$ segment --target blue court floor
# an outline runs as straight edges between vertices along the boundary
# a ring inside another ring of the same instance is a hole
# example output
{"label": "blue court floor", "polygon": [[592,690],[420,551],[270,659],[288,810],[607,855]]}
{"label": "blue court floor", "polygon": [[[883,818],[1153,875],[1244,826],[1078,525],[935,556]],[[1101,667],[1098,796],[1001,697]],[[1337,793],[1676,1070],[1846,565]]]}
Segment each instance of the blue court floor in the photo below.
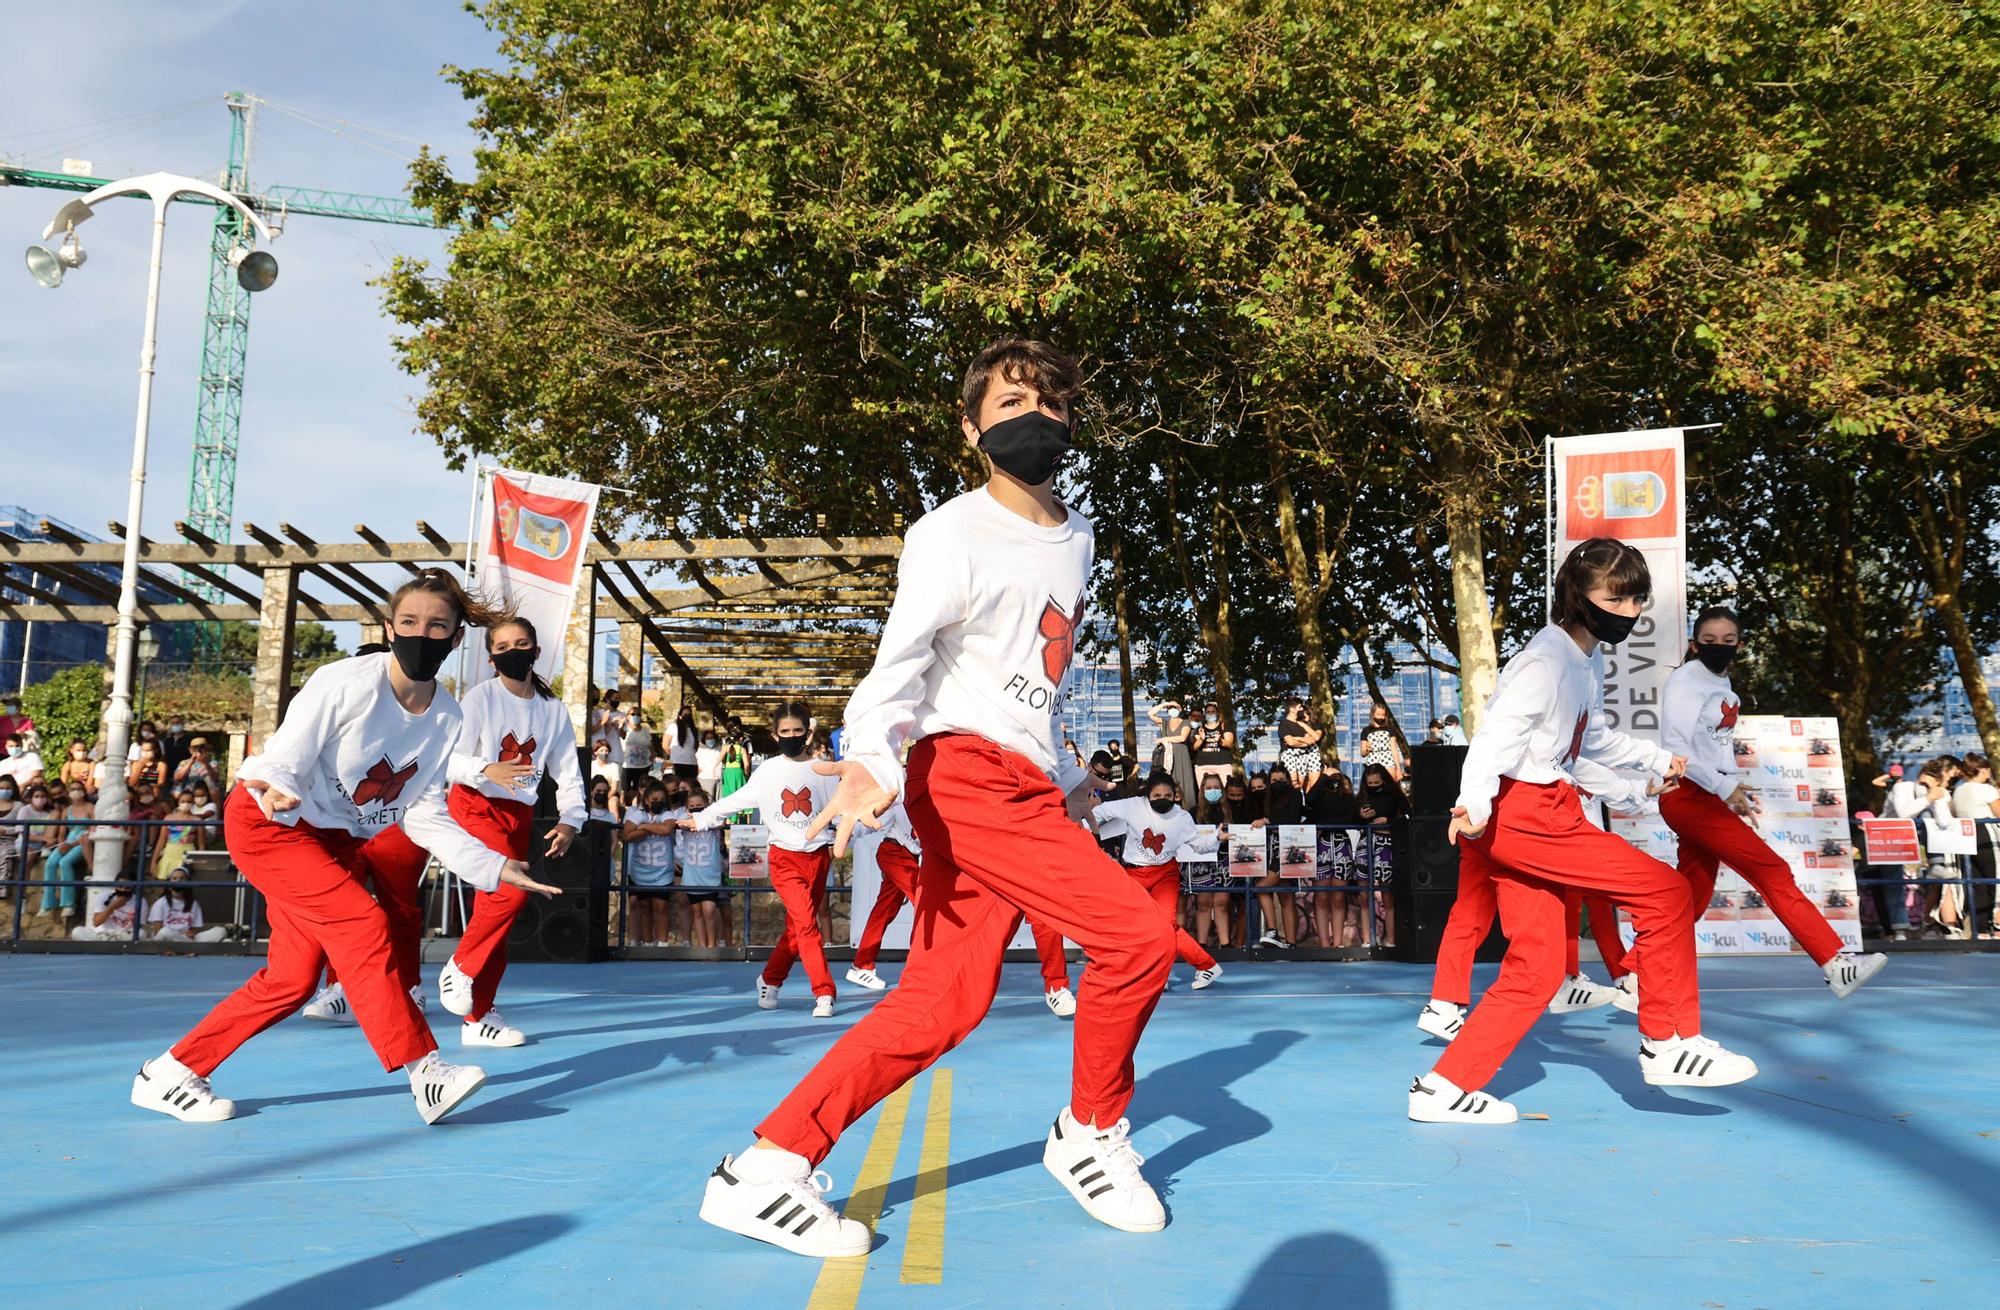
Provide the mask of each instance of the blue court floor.
{"label": "blue court floor", "polygon": [[518,966],[508,977],[503,1009],[536,1038],[520,1050],[479,1052],[489,1085],[451,1120],[423,1128],[401,1077],[382,1074],[357,1031],[289,1020],[248,1045],[214,1080],[242,1109],[233,1123],[187,1126],[128,1105],[129,1078],[256,964],[225,958],[0,957],[0,1305],[120,1307],[657,1306],[764,1310],[990,1306],[1193,1307],[1976,1307],[2000,1304],[2000,957],[1902,956],[1851,1001],[1835,1002],[1803,958],[1704,962],[1709,1033],[1761,1062],[1755,1082],[1714,1092],[1650,1090],[1639,1078],[1633,1020],[1609,1010],[1543,1020],[1494,1087],[1550,1120],[1482,1130],[1410,1124],[1403,1115],[1406,1084],[1439,1050],[1412,1027],[1429,970],[1391,964],[1235,965],[1212,991],[1168,993],[1140,1049],[1133,1136],[1172,1216],[1164,1234],[1127,1236],[1092,1223],[1041,1169],[1041,1141],[1067,1090],[1070,1026],[1045,1011],[1032,967],[1011,967],[991,1019],[966,1045],[851,1132],[827,1163],[838,1196],[881,1211],[873,1256],[820,1265],[702,1225],[694,1216],[706,1173],[870,1001],[847,990],[838,1019],[814,1022],[797,978],[775,1013],[753,1008],[749,965]]}

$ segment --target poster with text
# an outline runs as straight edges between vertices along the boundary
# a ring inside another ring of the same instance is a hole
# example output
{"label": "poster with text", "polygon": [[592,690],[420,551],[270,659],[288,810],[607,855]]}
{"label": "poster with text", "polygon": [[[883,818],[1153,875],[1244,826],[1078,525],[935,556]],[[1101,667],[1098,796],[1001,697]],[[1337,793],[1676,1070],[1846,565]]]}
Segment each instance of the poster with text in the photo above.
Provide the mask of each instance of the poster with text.
{"label": "poster with text", "polygon": [[[1860,950],[1861,940],[1855,866],[1836,723],[1832,719],[1744,715],[1736,725],[1736,764],[1762,808],[1752,822],[1760,837],[1786,861],[1801,892],[1823,913],[1848,950]],[[1757,891],[1725,865],[1695,932],[1698,954],[1785,953],[1796,949],[1790,935]],[[1613,818],[1613,830],[1670,866],[1678,857],[1678,840],[1655,811],[1635,818]],[[1628,944],[1633,938],[1628,912],[1620,910],[1621,932]]]}

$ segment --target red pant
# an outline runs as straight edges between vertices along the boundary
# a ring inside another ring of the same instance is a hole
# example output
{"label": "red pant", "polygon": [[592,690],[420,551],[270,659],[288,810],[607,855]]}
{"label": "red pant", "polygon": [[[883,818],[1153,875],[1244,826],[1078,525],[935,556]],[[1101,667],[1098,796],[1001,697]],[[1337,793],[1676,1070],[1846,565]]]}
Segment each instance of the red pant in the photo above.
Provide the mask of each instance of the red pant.
{"label": "red pant", "polygon": [[1461,890],[1468,866],[1489,876],[1509,945],[1498,977],[1435,1066],[1436,1072],[1464,1090],[1479,1089],[1492,1077],[1554,996],[1563,979],[1566,887],[1602,893],[1631,910],[1638,939],[1647,946],[1640,958],[1640,1032],[1650,1038],[1700,1034],[1700,1017],[1692,935],[1684,930],[1688,909],[1688,884],[1675,871],[1587,821],[1570,784],[1530,784],[1503,778],[1489,826],[1478,840],[1460,843]]}
{"label": "red pant", "polygon": [[[872,969],[877,960],[882,939],[889,925],[904,905],[912,901],[919,870],[917,859],[907,848],[892,840],[885,840],[879,845],[877,859],[883,876],[881,886],[855,951],[854,964],[857,969]],[[1045,990],[1051,992],[1068,988],[1069,983],[1062,936],[1043,928],[1031,920],[1029,924],[1040,963]]]}
{"label": "red pant", "polygon": [[1821,911],[1800,892],[1789,865],[1724,800],[1703,788],[1684,781],[1679,787],[1659,796],[1662,817],[1679,837],[1678,869],[1690,884],[1692,905],[1686,931],[1690,934],[1709,905],[1721,863],[1727,865],[1758,891],[1795,942],[1822,966],[1843,949],[1842,942]]}
{"label": "red pant", "polygon": [[1162,865],[1146,867],[1126,865],[1127,871],[1147,892],[1175,934],[1176,959],[1199,969],[1208,969],[1215,966],[1215,959],[1179,925],[1180,866],[1176,860]]}
{"label": "red pant", "polygon": [[868,1010],[757,1130],[763,1138],[818,1162],[848,1126],[964,1039],[987,1013],[998,986],[1004,953],[1024,914],[1083,946],[1092,962],[1083,979],[1075,1023],[1071,1109],[1079,1122],[1109,1125],[1124,1114],[1133,1092],[1133,1052],[1163,989],[1173,952],[1173,938],[1139,886],[1067,815],[1062,792],[1029,760],[974,734],[947,734],[918,741],[909,760],[906,805],[925,852],[911,952],[897,986]]}
{"label": "red pant", "polygon": [[395,1070],[437,1049],[435,1041],[398,974],[393,957],[390,917],[361,882],[363,841],[344,832],[267,821],[251,792],[238,786],[227,799],[224,812],[225,842],[243,876],[264,895],[271,929],[266,964],[172,1048],[172,1055],[199,1075],[208,1076],[246,1040],[295,1012],[315,992],[324,959],[336,963],[355,1017],[386,1070]]}
{"label": "red pant", "polygon": [[771,882],[786,912],[786,927],[772,950],[761,978],[772,986],[782,985],[796,960],[802,962],[816,996],[835,996],[835,986],[827,965],[818,914],[825,901],[825,890],[831,862],[830,846],[809,852],[796,852],[773,845],[768,848]]}
{"label": "red pant", "polygon": [[[507,966],[507,938],[517,914],[528,898],[526,890],[501,882],[493,892],[475,891],[472,911],[452,960],[473,982],[473,1005],[463,1021],[470,1024],[483,1018],[490,1009]],[[482,792],[460,785],[453,785],[447,797],[450,814],[462,829],[492,850],[511,859],[526,860],[532,837],[532,808],[524,803],[489,797]]]}
{"label": "red pant", "polygon": [[[1493,880],[1486,862],[1461,856],[1457,895],[1440,940],[1431,997],[1468,1007],[1475,954],[1491,929],[1497,906]],[[1581,973],[1579,942],[1583,906],[1588,902],[1591,912],[1591,929],[1602,958],[1614,980],[1633,970],[1617,928],[1616,905],[1607,897],[1570,888],[1564,892],[1565,915],[1566,977]]]}
{"label": "red pant", "polygon": [[[397,972],[406,990],[420,986],[423,909],[420,898],[420,885],[430,855],[412,841],[400,825],[393,825],[368,841],[360,850],[361,867],[376,898],[390,918],[392,950]],[[339,982],[337,969],[329,959],[324,968],[326,986]]]}

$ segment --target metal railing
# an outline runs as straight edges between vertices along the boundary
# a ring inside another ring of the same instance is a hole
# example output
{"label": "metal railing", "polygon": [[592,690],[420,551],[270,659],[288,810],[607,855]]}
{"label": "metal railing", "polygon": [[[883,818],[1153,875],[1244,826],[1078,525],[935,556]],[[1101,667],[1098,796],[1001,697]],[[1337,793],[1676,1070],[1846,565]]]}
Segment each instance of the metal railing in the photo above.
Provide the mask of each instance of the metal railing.
{"label": "metal railing", "polygon": [[[2000,906],[2000,878],[1993,873],[1995,840],[2000,838],[2000,818],[1977,819],[1974,854],[1932,854],[1925,844],[1926,829],[1921,815],[1913,820],[1923,858],[1906,864],[1867,864],[1861,821],[1853,820],[1851,830],[1856,887],[1862,902],[1856,910],[1873,909],[1873,925],[1880,936],[1895,942],[1894,932],[1907,931],[1913,941],[1978,950],[2000,946],[2000,932],[1996,932],[1992,918]],[[1923,889],[1962,888],[1960,935],[1947,935],[1929,921],[1932,899]],[[1908,898],[1912,888],[1918,892],[1919,920],[1908,923]],[[1890,908],[1899,906],[1906,923],[1898,925]],[[1979,888],[1989,889],[1982,915]],[[1863,913],[1861,921],[1866,928],[1871,918]],[[1983,861],[1989,872],[1979,872]]]}
{"label": "metal railing", "polygon": [[[4,946],[44,948],[60,943],[180,950],[205,947],[240,954],[263,937],[262,897],[238,874],[221,845],[221,819],[69,819],[53,811],[46,817],[0,819],[0,893],[7,897]],[[202,909],[204,929],[222,927],[224,934],[216,940],[156,935],[147,919],[153,904],[168,891],[169,879],[158,869],[160,853],[171,845],[162,838],[168,829],[201,831],[212,838],[214,847],[184,846],[189,876],[170,885],[191,892]],[[94,876],[94,847],[107,840],[122,844],[119,876],[109,881]],[[90,921],[122,892],[129,894],[130,922],[107,934]],[[30,915],[46,920],[53,914],[62,932],[55,938],[26,935]],[[86,852],[84,876],[65,876],[60,864],[74,849]],[[56,840],[30,844],[35,830],[59,829]],[[29,911],[29,900],[40,895],[40,912]],[[210,906],[219,910],[226,901],[229,912],[211,917]]]}

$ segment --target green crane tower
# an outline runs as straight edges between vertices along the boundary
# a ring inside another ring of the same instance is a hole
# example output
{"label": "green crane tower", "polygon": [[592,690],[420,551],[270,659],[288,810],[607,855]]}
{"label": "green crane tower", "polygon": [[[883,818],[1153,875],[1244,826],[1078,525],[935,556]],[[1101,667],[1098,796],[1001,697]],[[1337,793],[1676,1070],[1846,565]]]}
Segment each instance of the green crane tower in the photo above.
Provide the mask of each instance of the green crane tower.
{"label": "green crane tower", "polygon": [[[216,540],[226,540],[233,524],[233,506],[248,339],[250,296],[236,280],[233,256],[246,245],[243,219],[228,207],[216,206],[217,214],[212,236],[195,429],[191,456],[185,521],[195,530]],[[221,185],[263,216],[278,233],[289,216],[302,215],[427,228],[437,226],[429,215],[400,198],[291,187],[270,187],[261,192],[250,191],[248,177],[257,97],[232,90],[223,99],[231,114],[230,143]],[[82,193],[92,191],[109,180],[0,165],[0,185],[24,185]],[[211,667],[222,650],[220,624],[198,624],[196,660]],[[220,591],[199,577],[184,574],[182,586],[211,599],[220,599]],[[210,203],[191,193],[176,198],[181,203]]]}

